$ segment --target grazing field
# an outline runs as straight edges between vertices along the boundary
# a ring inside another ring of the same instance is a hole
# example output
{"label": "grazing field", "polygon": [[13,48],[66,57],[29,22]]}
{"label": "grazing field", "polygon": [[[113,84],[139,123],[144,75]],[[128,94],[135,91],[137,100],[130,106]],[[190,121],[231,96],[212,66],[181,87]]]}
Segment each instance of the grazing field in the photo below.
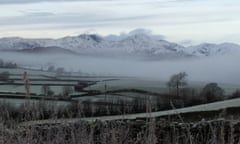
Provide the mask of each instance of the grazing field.
{"label": "grazing field", "polygon": [[[31,92],[34,93],[40,94],[42,84],[43,85],[49,85],[54,92],[60,94],[61,90],[64,85],[68,86],[72,86],[76,85],[78,81],[96,81],[97,83],[84,89],[86,90],[96,90],[104,92],[104,91],[108,91],[122,89],[138,89],[152,92],[163,93],[167,93],[170,91],[166,85],[166,81],[146,79],[141,78],[127,77],[102,76],[84,76],[73,74],[75,75],[57,75],[56,73],[52,72],[43,71],[26,69],[11,69],[1,68],[0,73],[6,71],[10,72],[10,77],[9,79],[15,81],[11,83],[0,82],[0,91],[24,92],[23,82],[22,78],[25,71],[27,71],[31,86]],[[234,84],[223,84],[219,83],[219,86],[225,90],[226,95],[233,93],[235,90],[240,88],[240,85]],[[206,82],[193,82],[189,81],[188,86],[195,89],[199,91],[203,88]]]}

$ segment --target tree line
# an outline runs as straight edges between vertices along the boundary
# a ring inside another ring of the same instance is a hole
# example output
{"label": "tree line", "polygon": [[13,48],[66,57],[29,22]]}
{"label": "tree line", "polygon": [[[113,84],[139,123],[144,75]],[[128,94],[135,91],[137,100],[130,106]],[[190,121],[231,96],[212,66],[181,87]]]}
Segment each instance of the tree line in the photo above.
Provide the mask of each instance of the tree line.
{"label": "tree line", "polygon": [[0,60],[0,68],[17,68],[18,67],[16,63],[12,62],[8,62],[10,61],[6,62],[1,59]]}

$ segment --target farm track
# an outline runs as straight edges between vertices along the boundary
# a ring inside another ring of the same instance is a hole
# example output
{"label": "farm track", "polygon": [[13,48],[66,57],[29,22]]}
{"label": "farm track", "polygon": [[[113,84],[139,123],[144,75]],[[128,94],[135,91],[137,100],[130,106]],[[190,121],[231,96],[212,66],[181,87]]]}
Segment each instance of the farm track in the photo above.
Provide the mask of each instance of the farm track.
{"label": "farm track", "polygon": [[71,123],[75,123],[82,120],[85,121],[92,122],[98,120],[103,121],[122,120],[131,120],[144,119],[153,117],[156,118],[170,116],[187,114],[189,113],[197,115],[199,113],[211,112],[220,111],[229,108],[239,108],[240,106],[240,98],[236,99],[235,99],[217,102],[212,103],[208,104],[204,104],[195,106],[177,109],[169,110],[165,111],[161,111],[149,113],[129,114],[124,115],[106,116],[94,117],[78,118],[64,119],[44,120],[30,121],[21,123],[20,126],[38,125],[51,124],[58,124]]}

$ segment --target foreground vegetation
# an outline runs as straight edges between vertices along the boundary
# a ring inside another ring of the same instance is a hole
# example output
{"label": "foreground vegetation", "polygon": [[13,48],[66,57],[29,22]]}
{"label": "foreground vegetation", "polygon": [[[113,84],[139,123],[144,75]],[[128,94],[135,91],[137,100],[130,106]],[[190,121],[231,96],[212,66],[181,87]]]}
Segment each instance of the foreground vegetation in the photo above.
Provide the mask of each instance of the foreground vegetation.
{"label": "foreground vegetation", "polygon": [[90,122],[80,121],[76,123],[72,124],[63,124],[65,123],[54,125],[43,125],[23,126],[16,128],[5,128],[3,125],[0,137],[1,142],[5,144],[11,144],[24,143],[35,144],[39,143],[50,144],[177,144],[214,144],[239,143],[240,131],[240,121],[234,121],[221,119],[212,121],[205,121],[194,123],[176,122],[164,120],[147,119],[149,120],[133,121],[100,121]]}

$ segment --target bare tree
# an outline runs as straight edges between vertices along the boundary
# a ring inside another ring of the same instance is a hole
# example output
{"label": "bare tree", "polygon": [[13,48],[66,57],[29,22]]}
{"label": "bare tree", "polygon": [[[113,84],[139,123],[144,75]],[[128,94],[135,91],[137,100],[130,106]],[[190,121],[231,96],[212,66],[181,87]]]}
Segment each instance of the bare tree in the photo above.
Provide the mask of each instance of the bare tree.
{"label": "bare tree", "polygon": [[179,97],[180,93],[180,89],[185,86],[187,85],[187,79],[186,81],[187,73],[185,72],[180,72],[180,73],[172,75],[170,79],[167,83],[167,87],[168,86],[170,90],[174,90],[174,93],[176,90],[176,96]]}

